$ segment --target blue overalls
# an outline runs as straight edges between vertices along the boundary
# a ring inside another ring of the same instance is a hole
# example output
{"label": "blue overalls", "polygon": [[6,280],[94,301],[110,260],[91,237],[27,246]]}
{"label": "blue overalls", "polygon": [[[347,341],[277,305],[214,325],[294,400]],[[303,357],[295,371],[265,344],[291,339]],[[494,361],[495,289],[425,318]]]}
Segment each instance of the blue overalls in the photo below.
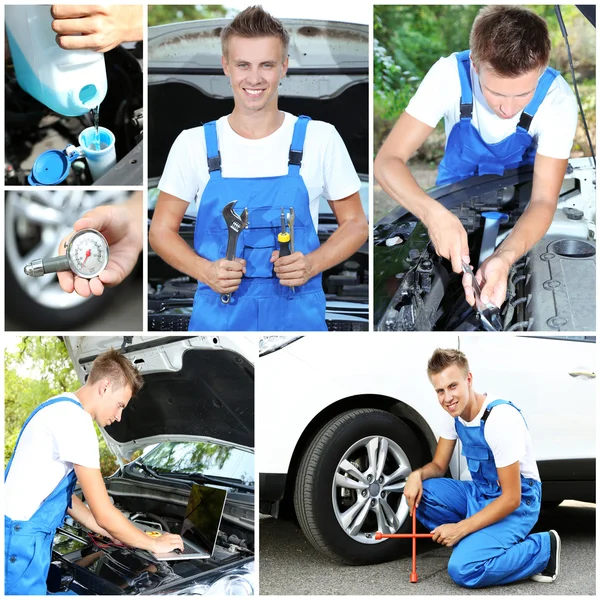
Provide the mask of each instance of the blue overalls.
{"label": "blue overalls", "polygon": [[[460,540],[454,548],[448,565],[448,574],[460,586],[474,588],[504,584],[526,578],[544,570],[550,557],[550,534],[546,532],[528,535],[538,519],[541,502],[541,483],[533,479],[526,479],[521,474],[521,502],[518,508],[500,521],[473,533]],[[418,518],[429,531],[442,524],[455,523],[470,517],[481,510],[502,493],[492,452],[484,437],[484,426],[491,410],[497,405],[504,404],[514,405],[506,400],[495,400],[489,404],[478,427],[466,427],[456,418],[455,423],[458,436],[462,444],[462,453],[466,458],[472,481],[460,481],[444,478],[427,479],[423,483],[423,495],[417,514]]]}
{"label": "blue overalls", "polygon": [[294,290],[281,285],[273,270],[270,260],[273,251],[280,248],[276,237],[281,230],[281,207],[287,215],[293,206],[295,213],[294,235],[295,239],[294,249],[306,255],[319,247],[319,240],[311,217],[308,191],[300,174],[300,170],[308,117],[300,116],[295,124],[289,157],[288,174],[281,176],[249,178],[223,178],[215,121],[204,125],[210,178],[202,195],[195,228],[194,247],[196,253],[210,261],[215,261],[226,256],[228,232],[222,213],[223,208],[231,201],[236,200],[235,210],[239,215],[244,208],[248,208],[248,227],[242,231],[238,239],[236,257],[246,259],[246,272],[238,289],[232,294],[229,304],[222,303],[219,294],[199,281],[189,326],[189,331],[322,331],[327,330],[325,319],[325,299],[320,274]]}
{"label": "blue overalls", "polygon": [[[5,595],[47,595],[46,581],[51,561],[51,551],[56,529],[62,525],[68,508],[72,505],[72,496],[76,481],[76,475],[74,469],[63,478],[54,490],[43,502],[31,518],[26,521],[14,521],[5,515]],[[59,397],[47,401],[36,408],[28,418],[22,428],[14,450],[5,472],[5,482],[8,475],[21,436],[29,421],[42,409],[55,403],[64,401],[71,402],[83,409],[80,404],[68,397]]]}
{"label": "blue overalls", "polygon": [[440,186],[456,182],[473,176],[490,174],[503,175],[505,170],[533,164],[535,159],[537,144],[529,133],[529,126],[558,72],[549,66],[539,80],[534,96],[523,111],[515,132],[498,143],[486,143],[472,123],[473,103],[473,95],[470,72],[470,51],[468,50],[456,54],[461,87],[460,120],[453,126],[447,141],[444,157],[439,165],[436,185]]}

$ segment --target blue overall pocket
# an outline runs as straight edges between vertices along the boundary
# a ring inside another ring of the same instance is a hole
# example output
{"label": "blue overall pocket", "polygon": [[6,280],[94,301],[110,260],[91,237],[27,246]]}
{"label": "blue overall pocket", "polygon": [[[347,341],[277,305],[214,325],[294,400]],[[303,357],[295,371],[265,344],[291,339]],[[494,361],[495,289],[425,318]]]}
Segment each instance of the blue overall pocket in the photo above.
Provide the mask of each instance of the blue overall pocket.
{"label": "blue overall pocket", "polygon": [[463,445],[462,450],[462,454],[466,457],[469,470],[472,475],[478,474],[485,477],[482,466],[484,464],[491,459],[489,450],[485,446],[467,445]]}
{"label": "blue overall pocket", "polygon": [[[40,552],[44,551],[38,547],[37,539],[35,535],[27,536],[20,535],[19,537],[13,536],[10,543],[7,547],[5,557],[6,562],[5,567],[5,593],[11,595],[18,594],[39,593],[34,591],[29,591],[37,576],[43,579],[44,589],[45,587],[45,576],[40,571]],[[50,561],[48,556],[48,565]]]}
{"label": "blue overall pocket", "polygon": [[241,253],[241,257],[246,260],[246,272],[245,277],[250,278],[269,278],[273,276],[273,265],[270,261],[273,250],[276,248],[275,243],[276,235],[271,231],[262,232],[260,231],[251,231],[246,233],[244,240],[244,245]]}
{"label": "blue overall pocket", "polygon": [[249,222],[248,229],[243,232],[241,238],[241,257],[246,260],[246,278],[273,278],[273,265],[270,261],[273,251],[278,249],[277,235],[281,230],[280,220],[281,208],[268,207],[252,208],[249,215]]}

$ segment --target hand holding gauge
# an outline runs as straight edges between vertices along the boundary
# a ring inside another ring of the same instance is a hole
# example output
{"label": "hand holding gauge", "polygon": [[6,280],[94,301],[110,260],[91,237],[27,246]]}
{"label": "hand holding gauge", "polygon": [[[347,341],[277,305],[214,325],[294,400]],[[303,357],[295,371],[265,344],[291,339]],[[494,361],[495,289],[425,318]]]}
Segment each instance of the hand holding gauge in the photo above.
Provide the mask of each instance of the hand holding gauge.
{"label": "hand holding gauge", "polygon": [[60,272],[69,270],[79,277],[86,279],[91,279],[98,276],[107,266],[109,259],[109,246],[103,235],[97,230],[90,228],[85,228],[74,233],[69,240],[64,242],[64,246],[66,251],[64,256],[59,256],[46,259],[36,259],[25,266],[25,273],[30,276],[38,277],[48,273]]}
{"label": "hand holding gauge", "polygon": [[[134,192],[127,201],[121,204],[110,204],[98,206],[85,214],[73,224],[74,232],[62,240],[58,250],[60,256],[44,259],[44,272],[57,272],[61,288],[68,293],[74,292],[83,297],[102,295],[105,287],[113,287],[121,283],[134,269],[142,249],[144,221],[142,196],[141,192]],[[30,271],[41,269],[40,261],[33,261],[28,267]],[[85,232],[92,235],[81,235]]]}

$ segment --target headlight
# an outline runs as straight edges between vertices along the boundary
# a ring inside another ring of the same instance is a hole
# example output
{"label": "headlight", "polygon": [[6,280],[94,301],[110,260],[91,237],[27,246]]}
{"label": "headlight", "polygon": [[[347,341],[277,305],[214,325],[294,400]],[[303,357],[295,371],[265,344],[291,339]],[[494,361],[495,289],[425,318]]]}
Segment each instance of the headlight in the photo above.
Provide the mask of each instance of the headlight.
{"label": "headlight", "polygon": [[254,585],[249,575],[228,575],[214,582],[206,592],[205,595],[215,595],[219,596],[226,595],[239,596],[254,595]]}
{"label": "headlight", "polygon": [[265,336],[260,339],[259,346],[259,356],[264,356],[276,351],[300,339],[303,336],[297,336],[293,337],[289,336]]}
{"label": "headlight", "polygon": [[196,584],[177,591],[176,593],[170,592],[169,595],[196,595],[219,596],[250,596],[255,594],[255,584],[254,561],[217,579],[210,584]]}

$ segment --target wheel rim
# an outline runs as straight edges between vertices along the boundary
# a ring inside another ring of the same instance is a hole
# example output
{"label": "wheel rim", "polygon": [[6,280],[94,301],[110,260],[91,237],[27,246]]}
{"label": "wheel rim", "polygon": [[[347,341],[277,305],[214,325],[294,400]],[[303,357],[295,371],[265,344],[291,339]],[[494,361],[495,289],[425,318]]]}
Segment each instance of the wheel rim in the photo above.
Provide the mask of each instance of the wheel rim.
{"label": "wheel rim", "polygon": [[[27,276],[24,272],[24,266],[34,258],[47,258],[57,255],[59,242],[73,230],[73,224],[87,211],[99,205],[109,203],[124,195],[118,192],[99,192],[34,190],[26,192],[10,192],[6,193],[5,212],[5,241],[7,262],[20,288],[31,298],[40,305],[53,309],[66,309],[75,307],[89,300],[75,293],[67,294],[61,289],[56,274],[37,278]],[[22,243],[26,236],[29,240],[27,244]]]}
{"label": "wheel rim", "polygon": [[397,443],[385,436],[368,436],[354,443],[344,454],[336,467],[332,488],[333,509],[340,526],[347,535],[355,541],[365,544],[377,544],[386,540],[375,540],[375,534],[378,530],[383,533],[396,533],[408,515],[408,507],[403,498],[403,492],[406,481],[412,470],[407,456]]}

